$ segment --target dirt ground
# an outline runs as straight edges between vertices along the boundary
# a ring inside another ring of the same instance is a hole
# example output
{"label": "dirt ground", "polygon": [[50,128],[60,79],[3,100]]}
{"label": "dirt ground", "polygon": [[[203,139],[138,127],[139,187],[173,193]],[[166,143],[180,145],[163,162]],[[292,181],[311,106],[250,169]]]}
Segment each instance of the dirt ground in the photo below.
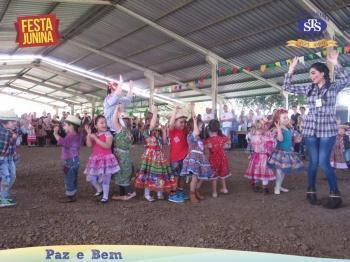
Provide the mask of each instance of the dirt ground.
{"label": "dirt ground", "polygon": [[[311,206],[305,201],[306,174],[289,176],[285,181],[285,186],[291,189],[291,192],[278,196],[251,192],[248,180],[243,177],[247,162],[247,154],[237,151],[229,152],[231,171],[235,175],[228,180],[230,195],[221,195],[216,199],[212,199],[209,182],[203,185],[203,191],[207,198],[198,205],[193,205],[188,202],[183,204],[176,204],[165,201],[149,203],[142,199],[142,192],[138,192],[138,197],[128,202],[119,202],[111,201],[105,205],[92,200],[93,189],[85,180],[83,170],[90,150],[84,147],[81,152],[82,160],[79,177],[79,197],[77,202],[69,204],[58,203],[57,199],[63,195],[64,191],[62,167],[59,148],[52,147],[47,148],[20,148],[21,161],[18,167],[17,178],[13,191],[18,202],[17,207],[0,209],[0,249],[48,245],[81,244],[127,244],[202,247],[267,252],[321,257],[350,258],[350,172],[338,172],[339,185],[343,195],[344,207],[337,210],[327,210],[319,206]],[[321,173],[318,178],[318,187],[319,197],[326,197],[328,193],[326,181]],[[133,148],[133,161],[137,164],[143,149],[141,145]],[[112,184],[112,192],[116,190],[116,186]]]}

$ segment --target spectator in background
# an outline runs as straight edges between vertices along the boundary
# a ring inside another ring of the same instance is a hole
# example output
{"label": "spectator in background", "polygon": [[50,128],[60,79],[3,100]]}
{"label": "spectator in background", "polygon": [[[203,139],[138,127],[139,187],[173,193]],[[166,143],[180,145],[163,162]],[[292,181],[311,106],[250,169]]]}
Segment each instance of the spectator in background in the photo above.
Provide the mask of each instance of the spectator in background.
{"label": "spectator in background", "polygon": [[293,120],[293,126],[295,129],[298,121],[298,117],[300,116],[300,113],[298,113],[297,105],[293,105],[292,108],[293,114],[291,116],[291,120]]}
{"label": "spectator in background", "polygon": [[204,114],[202,119],[205,125],[208,125],[210,121],[214,119],[215,117],[213,112],[212,114],[212,109],[208,107],[206,109],[206,113]]}
{"label": "spectator in background", "polygon": [[232,128],[233,114],[228,110],[228,106],[226,105],[224,105],[224,106],[220,121],[221,123],[223,134],[229,138],[229,139],[225,146],[225,150],[227,148],[231,148],[231,132]]}
{"label": "spectator in background", "polygon": [[239,123],[238,119],[233,110],[232,111],[233,118],[232,123],[232,127],[231,138],[232,144],[231,148],[232,148],[236,145],[238,145],[238,137],[237,132],[239,129]]}
{"label": "spectator in background", "polygon": [[300,109],[300,116],[303,122],[304,120],[305,122],[306,116],[306,108],[303,106],[301,106]]}

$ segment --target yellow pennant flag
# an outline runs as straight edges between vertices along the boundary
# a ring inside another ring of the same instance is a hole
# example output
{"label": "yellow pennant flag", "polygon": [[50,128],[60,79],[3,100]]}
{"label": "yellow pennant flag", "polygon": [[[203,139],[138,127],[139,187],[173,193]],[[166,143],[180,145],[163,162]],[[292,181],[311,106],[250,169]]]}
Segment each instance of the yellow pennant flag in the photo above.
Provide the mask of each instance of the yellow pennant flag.
{"label": "yellow pennant flag", "polygon": [[260,65],[260,71],[263,72],[265,71],[267,66],[265,64],[261,64],[263,65]]}
{"label": "yellow pennant flag", "polygon": [[278,61],[274,64],[278,67],[281,67],[281,63]]}
{"label": "yellow pennant flag", "polygon": [[292,60],[293,59],[287,59],[286,61],[287,65],[291,64]]}

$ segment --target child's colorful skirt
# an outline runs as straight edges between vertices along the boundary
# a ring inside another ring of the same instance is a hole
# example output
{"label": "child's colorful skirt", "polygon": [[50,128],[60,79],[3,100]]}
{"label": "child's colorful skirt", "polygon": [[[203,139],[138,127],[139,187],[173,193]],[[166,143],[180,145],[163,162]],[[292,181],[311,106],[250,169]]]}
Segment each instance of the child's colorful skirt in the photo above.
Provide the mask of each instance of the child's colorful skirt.
{"label": "child's colorful skirt", "polygon": [[292,151],[290,151],[276,150],[278,149],[274,150],[269,160],[268,159],[268,164],[271,168],[276,169],[283,170],[281,171],[285,174],[289,174],[293,172],[300,172],[304,171],[304,165],[302,161],[299,157],[298,154]]}
{"label": "child's colorful skirt", "polygon": [[169,192],[175,190],[177,186],[177,182],[172,175],[171,168],[169,164],[162,151],[157,149],[152,149],[148,148],[142,156],[142,161],[140,169],[135,179],[134,184],[136,188],[147,188],[155,192]]}
{"label": "child's colorful skirt", "polygon": [[37,139],[35,134],[31,134],[33,135],[28,135],[27,140],[27,142],[32,143],[36,143],[36,141]]}
{"label": "child's colorful skirt", "polygon": [[266,180],[271,181],[276,179],[276,177],[273,171],[267,164],[268,158],[268,154],[264,153],[257,153],[255,152],[251,154],[250,159],[249,165],[246,171],[245,176],[247,178],[257,180]]}
{"label": "child's colorful skirt", "polygon": [[206,157],[202,151],[192,150],[190,152],[184,160],[183,163],[183,167],[181,171],[181,176],[186,175],[190,176],[191,175],[196,175],[199,179],[203,180],[207,180],[216,179],[215,176],[213,169],[212,169],[210,164]]}
{"label": "child's colorful skirt", "polygon": [[87,176],[87,181],[90,182],[96,180],[96,177],[99,183],[101,183],[105,181],[110,180],[111,175],[118,172],[120,169],[118,162],[116,158],[113,154],[109,154],[105,155],[94,155],[90,156],[86,167],[84,172]]}

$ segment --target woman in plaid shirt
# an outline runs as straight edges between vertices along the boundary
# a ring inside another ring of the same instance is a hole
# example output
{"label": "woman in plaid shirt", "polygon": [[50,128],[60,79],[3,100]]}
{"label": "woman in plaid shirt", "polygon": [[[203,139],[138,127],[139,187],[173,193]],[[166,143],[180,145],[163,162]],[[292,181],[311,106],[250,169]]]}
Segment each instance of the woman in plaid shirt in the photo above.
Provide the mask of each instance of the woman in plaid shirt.
{"label": "woman in plaid shirt", "polygon": [[302,134],[305,139],[309,154],[308,182],[307,197],[308,201],[314,205],[318,203],[316,195],[316,178],[318,166],[322,168],[327,178],[330,190],[330,194],[327,202],[324,206],[327,208],[335,208],[340,207],[342,201],[340,193],[338,189],[337,181],[335,173],[330,164],[330,157],[333,146],[335,142],[338,129],[335,116],[336,110],[336,100],[337,94],[345,88],[350,82],[350,70],[344,70],[338,62],[338,52],[334,50],[328,54],[327,60],[335,67],[335,73],[338,78],[335,82],[331,83],[329,75],[329,70],[326,64],[318,62],[311,65],[309,73],[313,84],[297,85],[291,85],[292,76],[298,63],[298,57],[294,58],[284,79],[283,89],[288,92],[296,94],[302,94],[307,96],[309,112],[304,121]]}

